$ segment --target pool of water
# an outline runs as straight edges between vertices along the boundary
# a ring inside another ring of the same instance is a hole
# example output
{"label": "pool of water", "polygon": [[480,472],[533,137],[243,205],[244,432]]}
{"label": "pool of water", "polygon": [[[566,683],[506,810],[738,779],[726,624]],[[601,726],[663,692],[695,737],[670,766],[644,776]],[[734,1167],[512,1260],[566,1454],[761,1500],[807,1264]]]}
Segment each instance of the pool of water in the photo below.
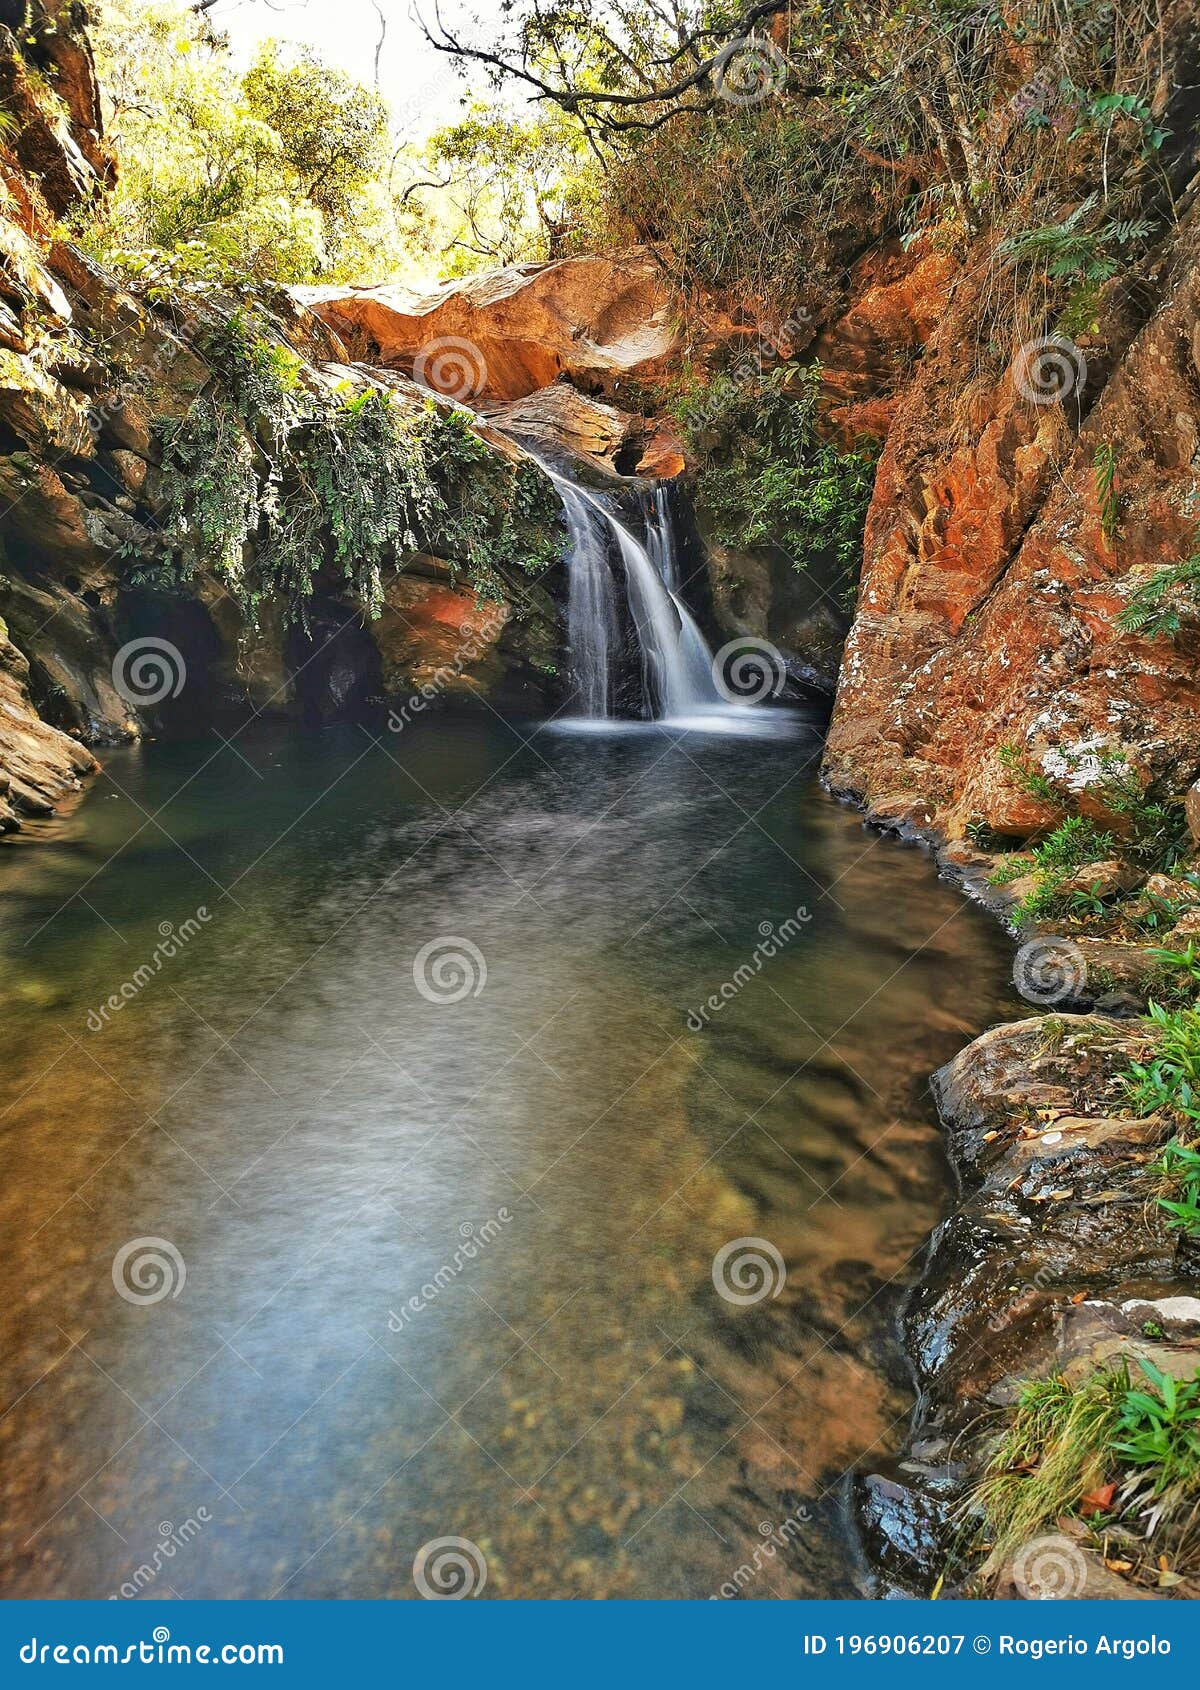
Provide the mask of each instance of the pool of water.
{"label": "pool of water", "polygon": [[484,1597],[847,1596],[867,1587],[847,1511],[848,1473],[899,1442],[910,1400],[894,1317],[949,1190],[925,1088],[927,1073],[1006,1007],[1004,935],[935,877],[926,857],[875,838],[819,792],[817,726],[796,717],[767,739],[668,728],[585,734],[448,717],[393,733],[269,733],[113,753],[83,804],[45,836],[0,851],[0,1121],[4,1136],[3,1594],[10,1596],[410,1597],[465,1576]]}

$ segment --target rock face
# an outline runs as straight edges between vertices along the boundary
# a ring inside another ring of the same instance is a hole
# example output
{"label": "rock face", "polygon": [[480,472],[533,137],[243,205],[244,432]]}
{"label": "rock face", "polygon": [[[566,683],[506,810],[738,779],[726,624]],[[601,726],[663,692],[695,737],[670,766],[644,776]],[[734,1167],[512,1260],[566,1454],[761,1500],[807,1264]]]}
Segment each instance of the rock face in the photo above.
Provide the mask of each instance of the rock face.
{"label": "rock face", "polygon": [[480,413],[497,428],[530,443],[534,450],[547,448],[552,456],[565,450],[574,457],[592,460],[613,474],[619,457],[641,433],[641,421],[611,405],[588,397],[567,383],[557,383],[523,398],[480,406]]}
{"label": "rock face", "polygon": [[8,638],[7,627],[0,619],[0,834],[20,830],[23,818],[52,815],[65,796],[80,789],[81,777],[97,769],[96,758],[75,740],[42,721],[29,700],[29,664]]}
{"label": "rock face", "polygon": [[[968,377],[962,361],[988,341],[986,275],[961,274],[914,382],[895,409],[869,514],[859,605],[845,653],[825,767],[833,789],[872,804],[901,789],[931,809],[936,830],[954,835],[974,818],[1011,837],[1026,835],[1053,814],[1016,780],[1000,748],[1013,745],[1027,767],[1074,788],[1087,810],[1087,761],[1114,755],[1166,794],[1183,793],[1200,769],[1200,626],[1187,622],[1176,639],[1150,639],[1121,632],[1116,619],[1154,569],[1187,558],[1195,544],[1200,395],[1200,213],[1194,208],[1139,281],[1144,322],[1139,322],[1130,295],[1113,286],[1106,342],[1018,347],[999,373]],[[1039,357],[1057,361],[1070,389],[1063,402],[1050,402]],[[1115,461],[1115,506],[1105,498],[1099,466]]]}
{"label": "rock face", "polygon": [[671,320],[672,292],[653,256],[644,249],[610,255],[572,258],[548,264],[518,266],[474,276],[423,296],[397,288],[295,288],[294,296],[336,330],[359,360],[409,372],[432,389],[454,399],[521,399],[566,375],[585,391],[615,396],[624,377],[647,379],[659,374],[678,346],[678,334]]}
{"label": "rock face", "polygon": [[[1145,1057],[1143,1026],[1096,1016],[1058,1015],[1051,1036],[1042,1017],[994,1028],[967,1047],[934,1079],[952,1161],[965,1187],[965,1198],[934,1236],[924,1278],[906,1313],[906,1337],[921,1388],[918,1420],[899,1459],[862,1484],[863,1525],[884,1570],[900,1590],[926,1596],[939,1576],[947,1574],[946,1595],[970,1581],[971,1562],[962,1558],[971,1524],[970,1497],[989,1447],[990,1412],[1013,1402],[1017,1382],[1054,1373],[1078,1382],[1096,1365],[1143,1359],[1188,1378],[1200,1362],[1200,1302],[1171,1292],[1185,1267],[1186,1246],[1153,1203],[1143,1168],[1172,1131],[1164,1118],[1133,1119],[1117,1114],[1125,1102],[1118,1076],[1130,1060]],[[1109,1597],[1153,1594],[1152,1589],[1106,1578],[1101,1559],[1080,1546],[1078,1568],[1089,1593]],[[1014,1586],[1011,1569],[999,1568],[992,1594],[1027,1597],[1037,1593]]]}

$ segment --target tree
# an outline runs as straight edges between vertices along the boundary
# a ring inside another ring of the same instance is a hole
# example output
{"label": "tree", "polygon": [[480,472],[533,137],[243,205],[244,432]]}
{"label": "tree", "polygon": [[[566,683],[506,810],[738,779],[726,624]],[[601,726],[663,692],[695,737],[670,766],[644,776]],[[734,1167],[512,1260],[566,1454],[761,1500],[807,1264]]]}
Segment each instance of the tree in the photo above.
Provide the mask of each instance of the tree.
{"label": "tree", "polygon": [[386,162],[387,107],[378,94],[363,87],[307,49],[286,50],[278,42],[265,43],[241,85],[248,110],[279,137],[281,164],[298,192],[321,211],[332,228],[345,221],[353,211],[356,196]]}
{"label": "tree", "polygon": [[366,262],[398,266],[405,248],[394,206],[378,179],[387,156],[388,110],[380,97],[304,49],[295,53],[268,42],[244,76],[237,70],[224,36],[179,0],[110,0],[96,31],[97,58],[109,129],[123,161],[118,188],[89,235],[106,257],[123,250],[167,252],[197,271],[240,273],[291,283],[339,273],[347,263],[356,274]]}
{"label": "tree", "polygon": [[430,164],[447,174],[446,197],[462,220],[445,251],[503,263],[556,258],[568,249],[573,234],[586,217],[590,200],[589,161],[580,127],[555,110],[529,117],[510,114],[484,103],[476,103],[463,119],[434,133],[425,151]]}

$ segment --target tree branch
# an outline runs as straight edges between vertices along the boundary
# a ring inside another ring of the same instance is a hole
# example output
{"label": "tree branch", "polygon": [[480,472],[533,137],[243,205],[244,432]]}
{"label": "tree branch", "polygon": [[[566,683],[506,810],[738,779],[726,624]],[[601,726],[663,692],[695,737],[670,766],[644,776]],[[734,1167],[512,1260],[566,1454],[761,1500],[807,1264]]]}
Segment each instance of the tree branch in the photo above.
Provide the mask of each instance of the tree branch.
{"label": "tree branch", "polygon": [[[480,63],[535,90],[534,99],[551,101],[576,117],[589,107],[597,122],[607,129],[655,129],[680,114],[711,109],[715,93],[702,102],[681,102],[684,95],[712,86],[720,58],[728,45],[749,35],[759,22],[787,10],[792,0],[758,0],[723,31],[705,30],[691,32],[668,62],[676,62],[691,51],[701,38],[718,39],[723,43],[684,75],[663,86],[632,92],[581,88],[565,83],[557,88],[525,63],[502,52],[464,43],[442,19],[440,0],[433,0],[433,26],[426,22],[418,1],[411,12],[430,45],[449,56]],[[612,113],[662,105],[672,108],[652,119],[621,120]],[[801,89],[806,94],[824,93],[823,85]]]}

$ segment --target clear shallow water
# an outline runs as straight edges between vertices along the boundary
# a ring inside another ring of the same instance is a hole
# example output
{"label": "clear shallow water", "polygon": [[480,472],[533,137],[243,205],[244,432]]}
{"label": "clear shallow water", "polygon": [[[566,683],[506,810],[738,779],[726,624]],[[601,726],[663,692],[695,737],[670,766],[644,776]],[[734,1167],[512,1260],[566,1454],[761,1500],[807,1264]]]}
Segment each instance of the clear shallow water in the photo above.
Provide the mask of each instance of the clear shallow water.
{"label": "clear shallow water", "polygon": [[[817,733],[796,718],[770,740],[670,731],[577,734],[444,719],[375,741],[360,732],[266,736],[115,754],[83,806],[40,841],[0,852],[0,1115],[4,1144],[3,1594],[104,1597],[126,1585],[153,1596],[414,1597],[413,1557],[431,1538],[468,1537],[487,1557],[485,1596],[707,1597],[747,1564],[746,1597],[852,1594],[862,1583],[845,1514],[846,1471],[899,1440],[909,1400],[892,1329],[898,1298],[948,1194],[924,1078],[1003,1007],[1004,936],[935,878],[925,858],[875,839],[816,789]],[[716,1294],[712,1258],[739,1237],[765,1238],[787,1265],[779,1295],[740,1305]],[[166,1240],[173,1295],[138,1305],[117,1293],[113,1258],[137,1239]],[[785,1553],[753,1555],[792,1516]],[[164,960],[160,923],[191,935]],[[100,1011],[144,967],[119,1011]]]}

